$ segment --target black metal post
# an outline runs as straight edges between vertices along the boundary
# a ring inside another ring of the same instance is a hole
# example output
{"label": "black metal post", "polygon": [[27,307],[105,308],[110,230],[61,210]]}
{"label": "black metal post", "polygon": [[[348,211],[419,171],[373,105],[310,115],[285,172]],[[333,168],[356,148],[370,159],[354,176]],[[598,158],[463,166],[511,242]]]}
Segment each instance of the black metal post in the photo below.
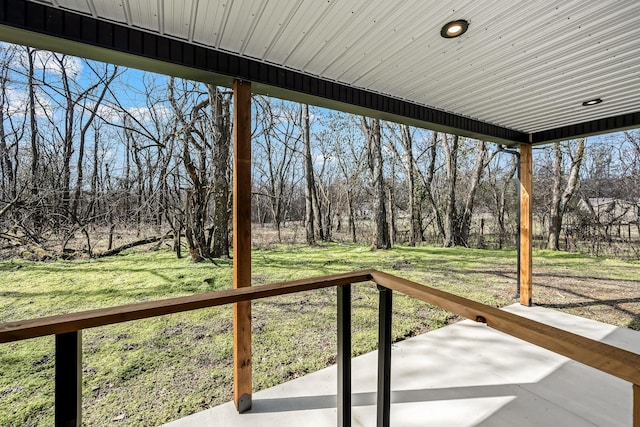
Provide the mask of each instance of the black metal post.
{"label": "black metal post", "polygon": [[351,285],[344,285],[337,288],[337,367],[337,414],[338,418],[337,423],[338,427],[351,427],[351,351],[352,347],[351,342]]}
{"label": "black metal post", "polygon": [[60,334],[57,334],[55,340],[56,355],[55,364],[55,427],[78,427],[81,425],[82,369],[82,344],[81,331]]}
{"label": "black metal post", "polygon": [[391,387],[391,352],[392,342],[391,333],[392,311],[392,290],[378,285],[379,295],[379,332],[378,355],[378,374],[377,397],[377,427],[389,427],[390,423]]}

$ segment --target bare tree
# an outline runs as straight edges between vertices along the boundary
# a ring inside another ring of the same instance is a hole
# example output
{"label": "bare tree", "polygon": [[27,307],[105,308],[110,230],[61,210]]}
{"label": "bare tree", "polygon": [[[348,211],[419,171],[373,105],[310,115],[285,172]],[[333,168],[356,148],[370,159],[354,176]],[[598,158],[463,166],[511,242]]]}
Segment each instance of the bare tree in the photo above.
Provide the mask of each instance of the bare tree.
{"label": "bare tree", "polygon": [[512,193],[515,193],[515,185],[519,185],[514,180],[518,165],[518,156],[514,155],[509,156],[510,161],[504,164],[498,156],[498,162],[493,168],[489,164],[487,168],[488,182],[492,190],[492,202],[491,206],[496,222],[498,237],[498,248],[502,249],[508,234],[507,229],[507,217],[509,197],[509,189],[513,189]]}
{"label": "bare tree", "polygon": [[386,196],[384,178],[384,168],[382,152],[381,132],[379,119],[368,119],[361,116],[361,128],[366,138],[368,162],[372,180],[372,185],[374,189],[374,203],[373,212],[376,230],[375,240],[372,246],[378,249],[387,249],[391,248],[391,243],[387,219]]}
{"label": "bare tree", "polygon": [[212,184],[213,200],[213,217],[210,235],[211,247],[211,255],[216,258],[228,258],[230,254],[229,231],[231,216],[231,159],[230,155],[231,149],[231,119],[230,115],[231,93],[222,91],[210,83],[207,87],[210,102],[212,130],[213,135],[212,154],[213,180]]}
{"label": "bare tree", "polygon": [[356,211],[363,206],[362,201],[363,197],[359,197],[363,191],[364,175],[367,169],[366,150],[361,132],[354,128],[352,117],[342,113],[333,112],[326,116],[326,129],[319,135],[319,144],[321,148],[323,158],[330,158],[335,160],[340,184],[335,187],[341,191],[340,198],[344,199],[344,207],[348,221],[348,234],[352,242],[357,242],[357,216]]}
{"label": "bare tree", "polygon": [[295,181],[299,178],[296,174],[296,162],[300,159],[300,144],[302,136],[296,119],[300,116],[299,105],[283,102],[276,102],[263,97],[256,97],[256,106],[259,113],[257,133],[254,137],[257,147],[263,151],[254,157],[261,160],[254,164],[258,173],[256,183],[261,186],[260,194],[267,199],[273,225],[277,233],[278,241],[282,242],[282,226],[286,218]]}
{"label": "bare tree", "polygon": [[425,196],[431,209],[434,221],[439,235],[444,243],[446,244],[446,235],[443,217],[438,207],[435,181],[436,171],[437,148],[438,144],[438,132],[432,132],[431,142],[427,150],[428,154],[428,162],[426,175],[422,175],[423,179],[423,185],[425,189]]}
{"label": "bare tree", "polygon": [[409,227],[409,245],[414,246],[425,239],[422,226],[422,213],[418,189],[417,181],[419,173],[417,167],[414,152],[414,135],[411,129],[408,125],[399,125],[399,131],[396,133],[395,126],[389,126],[393,138],[398,140],[402,149],[402,153],[399,153],[395,143],[390,143],[390,146],[405,169],[408,192]]}
{"label": "bare tree", "polygon": [[306,242],[310,245],[315,245],[314,209],[313,196],[315,192],[315,187],[313,167],[313,161],[311,153],[310,123],[309,120],[309,107],[305,103],[303,111],[304,161],[305,187],[305,222]]}
{"label": "bare tree", "polygon": [[30,136],[31,144],[31,191],[32,195],[36,196],[38,192],[38,169],[39,161],[38,126],[36,116],[36,111],[37,107],[35,94],[36,86],[34,75],[34,58],[36,51],[35,49],[27,47],[28,69],[28,80],[27,85],[28,89],[29,107]]}
{"label": "bare tree", "polygon": [[2,191],[0,196],[4,201],[16,199],[18,194],[17,185],[18,155],[18,144],[24,131],[24,121],[16,126],[14,115],[10,111],[10,106],[8,96],[10,77],[10,64],[15,56],[15,49],[8,47],[4,48],[0,47],[3,56],[0,61],[0,168]]}
{"label": "bare tree", "polygon": [[552,194],[549,218],[549,224],[547,245],[547,249],[554,250],[559,250],[559,242],[562,226],[563,218],[568,207],[569,202],[573,196],[578,186],[579,173],[583,158],[585,147],[585,141],[583,137],[566,145],[566,153],[570,158],[570,162],[568,176],[565,181],[564,166],[564,152],[561,143],[557,142],[553,144],[554,160]]}
{"label": "bare tree", "polygon": [[445,218],[445,229],[444,246],[448,247],[455,246],[457,242],[456,235],[457,210],[456,207],[456,188],[458,168],[459,138],[457,135],[445,135],[441,142],[444,150],[446,171],[447,175],[447,182]]}
{"label": "bare tree", "polygon": [[[229,182],[230,139],[229,98],[212,86],[208,86],[205,91],[199,86],[180,80],[181,87],[178,91],[176,79],[169,79],[169,99],[178,125],[175,130],[183,142],[182,161],[191,185],[186,191],[184,210],[185,222],[185,234],[190,250],[192,261],[197,262],[217,256],[228,256]],[[212,196],[214,205],[212,229],[207,230],[210,213],[209,203]],[[214,115],[213,119],[205,112],[208,106]]]}

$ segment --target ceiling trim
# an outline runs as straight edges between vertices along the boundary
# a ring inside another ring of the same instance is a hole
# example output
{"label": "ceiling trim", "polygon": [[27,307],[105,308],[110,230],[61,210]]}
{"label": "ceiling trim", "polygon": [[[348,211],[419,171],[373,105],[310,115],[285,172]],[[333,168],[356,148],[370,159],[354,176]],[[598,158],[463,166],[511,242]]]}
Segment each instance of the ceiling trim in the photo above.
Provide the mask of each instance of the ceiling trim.
{"label": "ceiling trim", "polygon": [[534,145],[538,145],[557,141],[561,141],[573,139],[581,137],[591,136],[636,128],[640,128],[640,112],[636,112],[610,117],[585,122],[576,124],[559,127],[553,129],[532,133],[531,140]]}
{"label": "ceiling trim", "polygon": [[640,112],[559,127],[530,134],[419,104],[307,74],[275,64],[258,61],[232,53],[190,43],[184,40],[165,36],[71,11],[25,0],[0,0],[0,40],[169,75],[230,87],[235,78],[252,82],[252,91],[256,93],[406,124],[418,127],[456,134],[511,146],[530,143],[539,144],[616,131],[640,126]]}

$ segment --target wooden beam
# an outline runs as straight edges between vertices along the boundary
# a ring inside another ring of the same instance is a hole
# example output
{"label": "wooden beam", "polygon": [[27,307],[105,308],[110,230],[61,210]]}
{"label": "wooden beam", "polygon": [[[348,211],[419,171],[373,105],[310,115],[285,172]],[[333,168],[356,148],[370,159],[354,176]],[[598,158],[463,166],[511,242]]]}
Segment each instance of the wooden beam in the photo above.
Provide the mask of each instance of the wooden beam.
{"label": "wooden beam", "polygon": [[527,306],[531,306],[532,302],[532,145],[522,145],[520,148],[520,264],[520,304]]}
{"label": "wooden beam", "polygon": [[[233,83],[234,101],[233,124],[234,133],[233,200],[233,283],[236,289],[251,286],[251,83],[237,80]],[[252,382],[251,323],[251,301],[234,303],[234,401],[238,411],[243,412],[251,408]]]}
{"label": "wooden beam", "polygon": [[452,294],[383,272],[372,270],[373,281],[383,286],[472,320],[483,323],[492,328],[569,358],[635,384],[640,384],[640,355],[602,342],[591,339],[487,305]]}
{"label": "wooden beam", "polygon": [[193,310],[282,295],[367,281],[371,280],[371,270],[359,271],[265,285],[218,291],[153,301],[149,301],[118,306],[12,322],[0,323],[0,344],[44,336],[68,333],[90,328],[143,319]]}

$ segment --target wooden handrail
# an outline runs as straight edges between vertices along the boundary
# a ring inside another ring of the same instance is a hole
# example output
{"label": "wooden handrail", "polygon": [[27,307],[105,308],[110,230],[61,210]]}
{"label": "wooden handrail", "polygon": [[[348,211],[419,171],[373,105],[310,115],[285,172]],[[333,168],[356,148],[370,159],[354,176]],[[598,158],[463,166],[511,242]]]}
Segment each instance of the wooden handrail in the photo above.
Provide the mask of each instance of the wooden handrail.
{"label": "wooden handrail", "polygon": [[84,329],[181,312],[294,293],[367,281],[371,280],[371,270],[353,272],[272,284],[225,290],[181,297],[130,304],[114,307],[104,308],[27,320],[0,324],[0,343],[4,343],[49,335],[73,332]]}
{"label": "wooden handrail", "polygon": [[569,358],[635,384],[640,384],[640,355],[594,340],[477,302],[379,271],[371,271],[373,281],[381,285],[436,306],[469,319],[484,323],[490,327]]}
{"label": "wooden handrail", "polygon": [[376,270],[361,271],[259,286],[211,292],[202,294],[133,304],[41,318],[0,324],[0,343],[16,341],[42,336],[65,333],[122,322],[257,299],[372,280],[385,287],[439,307],[469,319],[484,323],[490,327],[567,357],[637,385],[640,384],[640,355],[480,303]]}

